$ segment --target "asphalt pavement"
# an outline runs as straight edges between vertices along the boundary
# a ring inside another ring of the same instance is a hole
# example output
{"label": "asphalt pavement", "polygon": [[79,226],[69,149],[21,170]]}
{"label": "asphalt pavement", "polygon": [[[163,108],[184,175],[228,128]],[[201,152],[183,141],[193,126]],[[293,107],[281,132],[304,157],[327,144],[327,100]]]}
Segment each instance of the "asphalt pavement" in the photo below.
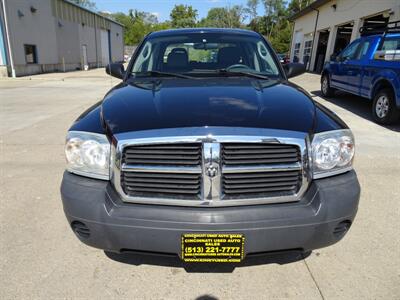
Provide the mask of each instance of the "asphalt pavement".
{"label": "asphalt pavement", "polygon": [[107,299],[259,299],[283,298],[304,299],[400,299],[400,124],[389,127],[378,126],[371,119],[371,105],[367,100],[354,96],[341,94],[330,100],[319,97],[319,75],[305,74],[292,80],[308,91],[315,100],[322,103],[339,115],[354,132],[357,146],[355,164],[362,190],[358,215],[348,235],[338,244],[312,252],[308,257],[264,258],[255,259],[234,269],[219,266],[199,267],[188,267],[174,259],[131,256],[106,255],[103,251],[85,246],[74,236],[64,216],[59,191],[60,184],[65,165],[64,142],[66,132],[74,120],[89,106],[101,100],[106,91],[119,82],[99,70],[59,74],[44,74],[21,79],[0,79],[0,299],[56,298]]}

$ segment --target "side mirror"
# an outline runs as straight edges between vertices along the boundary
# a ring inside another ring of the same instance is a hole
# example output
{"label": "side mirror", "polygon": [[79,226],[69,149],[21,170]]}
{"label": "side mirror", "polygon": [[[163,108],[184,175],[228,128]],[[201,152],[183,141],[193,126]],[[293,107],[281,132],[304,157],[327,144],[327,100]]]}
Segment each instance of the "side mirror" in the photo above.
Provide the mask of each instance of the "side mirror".
{"label": "side mirror", "polygon": [[337,54],[332,54],[330,57],[330,61],[337,61],[337,57],[338,58]]}
{"label": "side mirror", "polygon": [[107,74],[120,79],[124,79],[123,78],[125,74],[125,70],[123,64],[119,63],[112,63],[107,65],[105,70]]}
{"label": "side mirror", "polygon": [[300,63],[289,63],[283,66],[283,67],[285,71],[288,78],[291,78],[302,74],[306,72],[306,69],[304,64]]}

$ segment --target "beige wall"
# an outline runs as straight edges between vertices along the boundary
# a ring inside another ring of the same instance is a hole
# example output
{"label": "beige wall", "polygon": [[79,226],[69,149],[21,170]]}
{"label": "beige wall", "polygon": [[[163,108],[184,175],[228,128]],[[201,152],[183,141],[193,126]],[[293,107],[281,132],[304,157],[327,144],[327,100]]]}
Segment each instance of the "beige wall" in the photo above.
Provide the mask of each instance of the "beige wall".
{"label": "beige wall", "polygon": [[[6,0],[7,16],[11,40],[11,47],[17,76],[27,75],[36,73],[69,70],[74,70],[78,68],[82,68],[82,45],[86,45],[89,67],[95,67],[102,66],[101,61],[100,28],[106,26],[110,31],[111,52],[113,61],[123,61],[123,27],[110,21],[105,22],[101,17],[96,17],[98,24],[96,30],[93,26],[94,22],[94,14],[90,13],[85,13],[88,17],[85,24],[79,23],[67,18],[59,18],[54,15],[54,4],[53,0]],[[24,44],[29,44],[36,45],[38,64],[26,64],[24,48]],[[38,10],[35,12],[31,12],[30,7],[32,6]]]}
{"label": "beige wall", "polygon": [[[7,14],[10,36],[10,41],[15,65],[25,65],[25,61],[24,44],[32,44],[37,46],[38,62],[41,64],[54,64],[58,62],[57,51],[53,51],[57,48],[57,43],[53,18],[46,17],[52,15],[50,3],[50,0],[28,0],[20,1],[6,1]],[[38,10],[33,14],[30,10],[31,5]],[[23,16],[19,16],[19,12],[23,14]]]}
{"label": "beige wall", "polygon": [[[318,41],[319,31],[328,29],[330,33],[325,61],[328,60],[333,51],[334,44],[337,26],[345,23],[354,22],[352,37],[353,40],[359,37],[359,29],[363,23],[363,18],[369,17],[387,11],[391,11],[390,21],[400,20],[400,0],[333,0],[328,3],[318,8],[319,15],[315,40],[311,59],[310,70],[314,67],[316,47]],[[301,40],[300,57],[300,61],[302,62],[305,40],[304,35],[313,35],[314,31],[317,12],[313,11],[295,20],[294,32],[293,36],[297,36],[297,39]],[[293,41],[290,54],[291,59],[293,59],[295,42]],[[336,10],[332,9],[332,4],[336,4]]]}

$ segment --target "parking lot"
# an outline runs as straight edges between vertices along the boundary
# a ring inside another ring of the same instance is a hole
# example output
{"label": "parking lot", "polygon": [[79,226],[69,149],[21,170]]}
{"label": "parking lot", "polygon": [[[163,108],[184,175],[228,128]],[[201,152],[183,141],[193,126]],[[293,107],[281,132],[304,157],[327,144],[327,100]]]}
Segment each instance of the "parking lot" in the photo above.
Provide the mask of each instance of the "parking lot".
{"label": "parking lot", "polygon": [[338,114],[354,132],[357,146],[355,164],[362,190],[358,215],[348,235],[337,245],[315,251],[307,258],[279,265],[272,259],[259,259],[233,270],[222,267],[188,268],[171,259],[108,256],[102,251],[85,246],[74,236],[64,216],[59,193],[59,188],[64,168],[64,140],[67,129],[80,113],[99,100],[118,80],[105,75],[103,69],[84,72],[36,75],[31,78],[0,80],[0,241],[0,299],[45,298],[78,298],[181,299],[248,299],[292,298],[303,299],[400,299],[400,124],[386,128],[371,121],[369,102],[359,97],[341,94],[332,99],[322,99],[319,95],[319,75],[306,74],[292,80],[309,92],[313,98]]}

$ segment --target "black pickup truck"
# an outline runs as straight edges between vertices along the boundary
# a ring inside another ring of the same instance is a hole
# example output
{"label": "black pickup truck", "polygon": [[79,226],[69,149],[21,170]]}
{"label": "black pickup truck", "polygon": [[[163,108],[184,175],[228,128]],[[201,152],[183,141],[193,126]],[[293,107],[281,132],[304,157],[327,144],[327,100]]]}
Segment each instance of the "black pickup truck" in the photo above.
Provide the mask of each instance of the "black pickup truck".
{"label": "black pickup truck", "polygon": [[151,33],[140,43],[126,71],[121,63],[107,66],[107,72],[123,81],[108,92],[104,99],[82,114],[68,131],[66,142],[67,167],[62,182],[61,193],[65,214],[72,229],[80,240],[87,245],[114,252],[136,251],[157,254],[163,253],[177,255],[186,262],[238,262],[253,254],[290,250],[304,252],[334,244],[342,238],[351,226],[357,212],[360,190],[356,174],[352,167],[354,152],[354,137],[346,124],[326,108],[312,100],[305,91],[286,79],[304,73],[304,66],[295,63],[282,66],[268,42],[256,32],[236,29],[181,29]]}

